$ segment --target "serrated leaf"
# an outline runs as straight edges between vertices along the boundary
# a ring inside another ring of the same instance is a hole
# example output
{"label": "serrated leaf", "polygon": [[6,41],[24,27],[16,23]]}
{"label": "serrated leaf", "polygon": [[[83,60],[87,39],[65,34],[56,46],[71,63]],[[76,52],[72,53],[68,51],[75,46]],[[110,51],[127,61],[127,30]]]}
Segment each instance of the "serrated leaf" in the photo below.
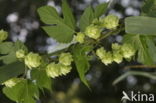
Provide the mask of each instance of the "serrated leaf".
{"label": "serrated leaf", "polygon": [[144,3],[143,7],[142,8],[142,14],[148,16],[152,17],[156,17],[156,0],[145,0]]}
{"label": "serrated leaf", "polygon": [[156,46],[154,42],[154,39],[151,37],[145,37],[146,39],[146,43],[148,47],[148,51],[150,56],[153,60],[154,63],[156,63]]}
{"label": "serrated leaf", "polygon": [[59,16],[55,9],[55,8],[48,6],[44,6],[40,8],[39,7],[38,12],[40,17],[43,22],[47,24],[49,24],[53,25],[48,27],[48,26],[43,27],[43,28],[49,36],[57,40],[58,42],[67,43],[71,42],[72,38],[73,40],[74,29],[70,27],[70,26],[66,24],[64,20],[60,17]]}
{"label": "serrated leaf", "polygon": [[[48,35],[55,39],[59,42],[61,42],[66,43],[71,42],[71,41],[73,37],[73,35],[71,35],[75,32],[71,29],[65,27],[67,26],[63,25],[59,24],[61,25],[53,26],[44,26],[43,28]],[[61,30],[59,29],[62,28]]]}
{"label": "serrated leaf", "polygon": [[51,90],[51,79],[49,78],[44,70],[33,70],[31,73],[31,75],[32,79],[36,81],[37,86],[41,89],[45,88],[49,90]]}
{"label": "serrated leaf", "polygon": [[66,0],[62,0],[62,9],[64,20],[64,22],[74,30],[76,25],[74,17],[72,13],[72,11],[68,4]]}
{"label": "serrated leaf", "polygon": [[89,70],[90,65],[88,61],[88,59],[87,52],[91,50],[92,47],[90,46],[85,45],[81,45],[77,44],[79,45],[74,46],[73,50],[73,54],[74,62],[75,62],[78,73],[81,80],[88,88],[89,86],[88,82],[85,77],[85,73]]}
{"label": "serrated leaf", "polygon": [[15,51],[12,51],[8,54],[0,57],[0,60],[2,60],[4,64],[9,64],[17,61],[16,54],[15,56]]}
{"label": "serrated leaf", "polygon": [[13,50],[13,43],[11,42],[2,42],[4,43],[0,43],[0,54],[7,54],[11,51]]}
{"label": "serrated leaf", "polygon": [[156,35],[156,28],[155,30],[156,24],[156,18],[148,17],[140,16],[136,16],[134,17],[127,17],[125,20],[125,29],[127,33],[132,34],[149,35]]}
{"label": "serrated leaf", "polygon": [[7,80],[9,80],[11,78],[16,77],[21,74],[24,73],[25,67],[25,65],[23,63],[19,62],[16,62],[3,66],[0,67],[0,84],[6,81]]}
{"label": "serrated leaf", "polygon": [[27,47],[20,41],[18,39],[14,44],[15,51],[20,50],[18,49],[22,49],[26,51],[27,53],[28,51]]}
{"label": "serrated leaf", "polygon": [[11,87],[5,87],[3,88],[3,92],[6,96],[12,100],[17,102],[20,103],[36,103],[35,99],[38,99],[39,96],[39,92],[37,86],[35,84],[28,80],[24,80],[20,82],[13,87],[9,88]]}
{"label": "serrated leaf", "polygon": [[4,64],[9,64],[14,62],[17,61],[16,55],[16,51],[20,49],[25,49],[23,50],[28,51],[26,47],[22,42],[18,41],[14,42],[16,43],[8,42],[4,42],[0,44],[0,54],[4,54],[0,57],[0,60],[2,60]]}
{"label": "serrated leaf", "polygon": [[146,38],[144,36],[132,34],[128,34],[124,36],[124,41],[125,43],[129,43],[133,45],[134,48],[135,46],[135,48],[138,52],[138,56],[137,54],[138,58],[138,62],[140,62],[144,64],[150,65],[154,63],[152,57],[150,56],[148,48],[149,48],[147,44],[146,43]]}
{"label": "serrated leaf", "polygon": [[101,16],[106,12],[108,5],[108,3],[104,3],[100,4],[97,6],[96,7],[94,11],[95,11],[95,17],[99,18]]}
{"label": "serrated leaf", "polygon": [[94,14],[94,12],[91,6],[87,7],[89,8],[86,8],[80,19],[80,22],[79,26],[81,31],[85,31],[86,27],[90,25],[95,17]]}

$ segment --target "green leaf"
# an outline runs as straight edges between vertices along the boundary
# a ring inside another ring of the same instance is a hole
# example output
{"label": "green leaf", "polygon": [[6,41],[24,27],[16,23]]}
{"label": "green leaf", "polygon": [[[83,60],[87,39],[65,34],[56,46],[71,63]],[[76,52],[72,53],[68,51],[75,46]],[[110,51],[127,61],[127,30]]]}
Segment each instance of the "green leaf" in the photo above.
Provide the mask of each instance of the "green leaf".
{"label": "green leaf", "polygon": [[88,52],[93,48],[91,46],[83,45],[78,45],[80,44],[76,45],[73,47],[73,55],[74,61],[76,65],[77,70],[79,74],[81,81],[88,87],[89,87],[88,83],[85,77],[85,73],[89,70],[90,65],[88,61],[87,51]]}
{"label": "green leaf", "polygon": [[[72,29],[68,28],[67,29],[65,25],[58,25],[56,26],[44,26],[43,28],[47,34],[58,41],[58,42],[67,43],[71,41],[73,37],[73,35],[72,35],[74,32]],[[61,27],[61,31],[60,29]]]}
{"label": "green leaf", "polygon": [[146,37],[146,43],[148,47],[148,51],[150,56],[153,60],[154,63],[156,63],[156,46],[154,42],[154,39],[151,37]]}
{"label": "green leaf", "polygon": [[25,67],[25,65],[23,63],[19,62],[15,62],[1,67],[0,68],[0,84],[6,81],[7,80],[9,80],[11,78],[16,77],[21,74],[24,73]]}
{"label": "green leaf", "polygon": [[66,24],[72,28],[74,30],[76,25],[74,17],[72,13],[72,11],[68,4],[66,0],[62,0],[62,10],[65,24]]}
{"label": "green leaf", "polygon": [[148,35],[156,35],[156,27],[155,29],[156,25],[156,18],[148,17],[141,16],[137,16],[135,17],[127,17],[125,20],[125,29],[127,33],[131,34],[135,34]]}
{"label": "green leaf", "polygon": [[10,51],[10,53],[6,55],[0,57],[0,60],[2,60],[4,64],[9,64],[17,61],[16,54],[15,56],[15,51]]}
{"label": "green leaf", "polygon": [[104,3],[100,4],[97,6],[96,7],[94,11],[95,11],[95,17],[99,18],[101,16],[106,12],[108,5],[108,3]]}
{"label": "green leaf", "polygon": [[28,51],[27,47],[20,41],[18,39],[14,44],[15,48],[15,52],[16,51],[20,49],[22,49],[26,51],[27,53]]}
{"label": "green leaf", "polygon": [[152,17],[156,17],[156,0],[145,0],[144,4],[142,8],[142,14],[145,15]]}
{"label": "green leaf", "polygon": [[11,42],[2,42],[4,43],[0,43],[0,54],[6,54],[10,53],[11,50],[12,52],[13,48],[13,43]]}
{"label": "green leaf", "polygon": [[81,31],[85,31],[86,27],[90,25],[95,17],[94,14],[93,10],[91,6],[88,6],[90,7],[86,8],[83,14],[80,19],[80,25],[79,23],[80,29]]}
{"label": "green leaf", "polygon": [[17,102],[20,103],[36,103],[35,99],[38,99],[39,95],[39,92],[37,86],[32,82],[28,80],[24,80],[20,82],[13,87],[12,88],[6,87],[3,88],[3,92],[6,96],[12,100]]}
{"label": "green leaf", "polygon": [[128,34],[124,36],[124,41],[125,43],[129,43],[133,45],[134,48],[135,46],[135,48],[138,52],[138,56],[137,54],[138,58],[138,61],[144,64],[145,64],[149,65],[154,64],[152,57],[150,55],[148,48],[149,48],[147,44],[146,43],[146,37],[144,36],[132,34]]}
{"label": "green leaf", "polygon": [[[64,20],[60,17],[59,16],[55,9],[55,8],[48,6],[44,6],[40,8],[39,7],[38,12],[40,17],[43,22],[47,24],[49,24],[53,25],[48,27],[48,26],[43,27],[43,28],[49,36],[55,39],[59,42],[66,43],[71,42],[72,38],[73,40],[74,29],[69,26],[69,23],[68,25],[64,22],[67,22],[67,19]],[[67,10],[66,13],[64,12],[67,16]],[[68,13],[69,15],[69,12]],[[65,17],[66,19],[66,16]]]}
{"label": "green leaf", "polygon": [[51,80],[47,75],[45,71],[46,70],[33,70],[31,73],[31,75],[32,79],[36,81],[37,86],[41,89],[45,88],[49,90],[51,90]]}

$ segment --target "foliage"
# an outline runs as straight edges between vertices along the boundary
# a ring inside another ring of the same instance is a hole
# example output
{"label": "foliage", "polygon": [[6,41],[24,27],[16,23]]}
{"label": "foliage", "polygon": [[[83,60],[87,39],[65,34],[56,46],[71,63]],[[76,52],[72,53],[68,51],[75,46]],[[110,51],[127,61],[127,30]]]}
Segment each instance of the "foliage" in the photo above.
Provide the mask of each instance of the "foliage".
{"label": "foliage", "polygon": [[[142,15],[133,17],[129,17],[125,18],[124,26],[118,17],[112,14],[101,17],[106,13],[107,9],[108,3],[100,4],[94,8],[91,6],[87,7],[77,23],[68,4],[66,0],[62,0],[62,16],[58,13],[54,7],[48,6],[43,6],[38,9],[38,13],[42,22],[46,24],[46,26],[43,26],[44,31],[52,38],[60,43],[69,44],[66,48],[58,51],[56,49],[56,53],[46,54],[34,53],[28,50],[26,46],[22,42],[18,41],[14,42],[9,42],[5,41],[8,35],[7,31],[1,30],[0,33],[0,59],[4,65],[0,69],[0,83],[5,86],[3,89],[3,93],[9,98],[14,101],[20,103],[35,103],[35,100],[39,99],[39,90],[47,89],[51,91],[51,85],[52,83],[51,78],[55,79],[55,78],[60,76],[67,75],[71,71],[72,67],[76,67],[76,69],[82,82],[89,88],[90,88],[89,84],[85,76],[89,70],[90,66],[90,61],[99,58],[107,66],[114,62],[121,63],[124,59],[128,61],[132,60],[136,60],[140,63],[150,65],[154,65],[156,61],[156,49],[155,42],[154,38],[156,33],[155,27],[156,23],[155,14],[155,0],[146,0],[144,5],[142,9]],[[100,45],[102,40],[106,39],[106,37],[119,33],[124,30],[125,30],[124,40],[121,44],[117,43],[113,43],[110,51],[106,50],[104,46]],[[138,75],[143,75],[150,78],[149,74],[143,73],[133,73],[131,74]],[[118,82],[125,78],[128,74],[123,75],[125,76],[119,77],[114,83]],[[150,76],[154,79],[156,77]]]}

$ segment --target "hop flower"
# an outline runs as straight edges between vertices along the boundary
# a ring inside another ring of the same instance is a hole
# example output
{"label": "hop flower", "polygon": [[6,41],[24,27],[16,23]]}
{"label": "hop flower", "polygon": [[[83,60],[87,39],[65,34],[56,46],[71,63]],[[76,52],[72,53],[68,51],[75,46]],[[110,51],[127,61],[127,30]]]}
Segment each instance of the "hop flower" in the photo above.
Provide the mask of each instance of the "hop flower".
{"label": "hop flower", "polygon": [[54,78],[59,76],[60,74],[60,65],[54,63],[50,63],[46,68],[46,72],[48,76]]}
{"label": "hop flower", "polygon": [[106,52],[103,47],[100,48],[96,50],[96,55],[100,58],[104,58],[104,57],[106,53]]}
{"label": "hop flower", "polygon": [[121,45],[117,44],[118,43],[113,43],[112,46],[112,50],[116,50],[114,51],[119,50],[121,49]]}
{"label": "hop flower", "polygon": [[124,58],[130,58],[135,55],[135,51],[134,47],[130,44],[125,43],[125,44],[122,45],[121,50]]}
{"label": "hop flower", "polygon": [[60,64],[60,71],[61,75],[66,75],[67,74],[71,71],[72,67],[71,66],[67,66]]}
{"label": "hop flower", "polygon": [[0,42],[1,42],[7,39],[8,35],[8,33],[6,31],[2,30],[0,30]]}
{"label": "hop flower", "polygon": [[25,50],[21,49],[17,51],[16,52],[16,57],[20,59],[24,58],[26,53]]}
{"label": "hop flower", "polygon": [[84,42],[85,34],[81,32],[80,32],[76,34],[78,35],[75,37],[75,38],[77,42],[82,43]]}
{"label": "hop flower", "polygon": [[73,62],[72,55],[69,53],[62,53],[59,58],[59,63],[63,64],[63,65],[67,66],[71,65],[72,60]]}
{"label": "hop flower", "polygon": [[85,34],[89,37],[94,39],[98,39],[100,37],[101,33],[101,31],[99,27],[94,25],[91,25],[87,27],[85,31]]}
{"label": "hop flower", "polygon": [[32,53],[32,52],[28,54],[25,58],[25,63],[31,70],[31,68],[35,68],[41,65],[42,60],[41,56],[38,55],[40,54]]}
{"label": "hop flower", "polygon": [[10,88],[14,86],[22,80],[21,78],[14,78],[10,79],[3,83],[5,86]]}
{"label": "hop flower", "polygon": [[113,61],[113,57],[111,52],[106,52],[103,58],[102,57],[102,62],[106,65],[111,64]]}
{"label": "hop flower", "polygon": [[113,51],[113,60],[117,63],[121,63],[123,60],[123,55],[119,52],[115,51],[114,53]]}
{"label": "hop flower", "polygon": [[119,24],[119,18],[117,16],[110,14],[112,15],[109,15],[104,18],[100,20],[104,28],[105,27],[108,29],[112,29],[116,28]]}

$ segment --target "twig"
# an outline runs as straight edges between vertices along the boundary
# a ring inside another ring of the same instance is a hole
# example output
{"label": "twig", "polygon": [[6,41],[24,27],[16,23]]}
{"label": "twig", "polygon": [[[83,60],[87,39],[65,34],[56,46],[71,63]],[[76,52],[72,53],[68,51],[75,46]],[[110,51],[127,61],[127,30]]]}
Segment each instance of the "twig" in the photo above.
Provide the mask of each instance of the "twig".
{"label": "twig", "polygon": [[137,68],[145,69],[143,68],[152,68],[150,69],[155,68],[156,68],[156,65],[132,65],[124,67],[124,69],[129,69],[134,68],[138,69]]}

